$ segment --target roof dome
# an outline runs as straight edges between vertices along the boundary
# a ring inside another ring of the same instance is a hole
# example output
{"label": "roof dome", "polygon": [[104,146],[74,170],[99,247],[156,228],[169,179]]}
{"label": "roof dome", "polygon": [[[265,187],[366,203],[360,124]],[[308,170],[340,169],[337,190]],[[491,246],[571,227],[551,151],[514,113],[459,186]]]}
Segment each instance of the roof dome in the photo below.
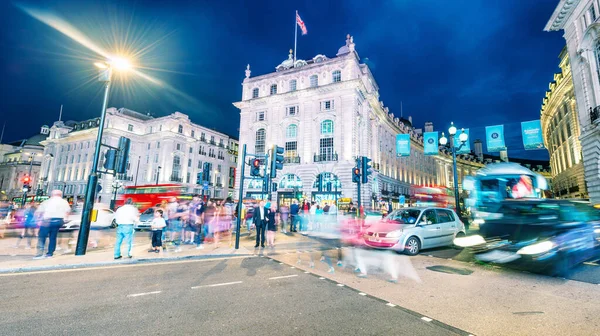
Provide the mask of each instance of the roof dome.
{"label": "roof dome", "polygon": [[276,71],[286,70],[291,68],[294,67],[293,50],[292,52],[291,48],[288,57],[288,59],[284,60],[281,64],[276,67]]}
{"label": "roof dome", "polygon": [[23,145],[30,145],[37,146],[41,146],[40,142],[45,140],[47,139],[47,135],[45,134],[37,134],[29,138],[25,141]]}
{"label": "roof dome", "polygon": [[354,47],[355,45],[353,41],[353,37],[348,34],[346,40],[346,44],[340,48],[339,49],[336,55],[336,56],[340,56],[352,52],[350,51],[354,51]]}

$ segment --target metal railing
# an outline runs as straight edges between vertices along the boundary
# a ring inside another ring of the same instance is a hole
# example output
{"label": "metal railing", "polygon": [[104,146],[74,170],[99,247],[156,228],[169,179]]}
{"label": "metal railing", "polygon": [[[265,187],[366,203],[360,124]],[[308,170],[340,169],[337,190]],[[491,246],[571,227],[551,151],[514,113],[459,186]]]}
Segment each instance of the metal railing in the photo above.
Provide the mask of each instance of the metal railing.
{"label": "metal railing", "polygon": [[294,156],[296,157],[284,157],[284,164],[300,164],[300,157],[298,156]]}
{"label": "metal railing", "polygon": [[314,155],[314,162],[323,162],[338,161],[338,154],[336,153],[332,153],[334,154],[324,154]]}

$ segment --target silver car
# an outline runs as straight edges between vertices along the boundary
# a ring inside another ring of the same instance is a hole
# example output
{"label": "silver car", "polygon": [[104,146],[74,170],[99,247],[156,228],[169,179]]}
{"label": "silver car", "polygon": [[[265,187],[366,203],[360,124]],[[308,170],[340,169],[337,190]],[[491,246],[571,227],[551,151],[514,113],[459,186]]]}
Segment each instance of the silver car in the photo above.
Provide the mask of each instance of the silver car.
{"label": "silver car", "polygon": [[418,207],[414,208],[405,208],[394,211],[382,220],[374,224],[367,229],[363,237],[366,246],[381,249],[390,249],[399,252],[403,252],[409,255],[416,255],[422,249],[444,246],[451,246],[455,237],[460,237],[465,235],[465,227],[456,214],[452,209],[432,207]]}
{"label": "silver car", "polygon": [[139,222],[134,225],[134,229],[138,231],[146,230],[150,230],[151,229],[151,225],[154,218],[154,213],[156,208],[152,207],[144,211],[140,216]]}

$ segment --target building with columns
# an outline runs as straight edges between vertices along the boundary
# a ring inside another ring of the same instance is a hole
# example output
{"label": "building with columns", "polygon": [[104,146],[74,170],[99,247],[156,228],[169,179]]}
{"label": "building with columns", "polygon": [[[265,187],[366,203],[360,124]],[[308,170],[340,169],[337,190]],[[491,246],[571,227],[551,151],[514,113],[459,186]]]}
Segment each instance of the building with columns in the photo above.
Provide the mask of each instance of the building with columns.
{"label": "building with columns", "polygon": [[[272,196],[280,201],[296,197],[317,201],[332,200],[336,198],[350,198],[356,202],[358,196],[356,184],[352,183],[352,168],[356,165],[356,157],[365,156],[373,160],[373,173],[368,183],[362,185],[361,202],[368,206],[375,200],[391,201],[396,204],[400,195],[409,196],[411,185],[433,185],[452,186],[452,157],[444,150],[437,156],[424,156],[422,130],[413,127],[411,118],[405,119],[396,117],[380,99],[378,85],[368,66],[361,62],[352,37],[348,35],[346,42],[332,58],[319,54],[308,60],[294,59],[292,52],[272,73],[251,77],[250,65],[247,67],[242,92],[242,100],[233,104],[240,109],[240,145],[246,145],[249,153],[265,155],[273,144],[285,148],[285,165],[274,181],[279,185],[277,194]],[[458,158],[459,182],[465,175],[472,175],[484,164],[472,155],[465,155]],[[400,158],[396,157],[396,137],[398,133],[411,134],[411,156]],[[262,180],[245,180],[245,197],[262,197]],[[316,183],[321,175],[325,185],[319,189]],[[424,130],[433,131],[433,123],[427,123]],[[235,185],[239,186],[239,176]]]}
{"label": "building with columns", "polygon": [[[178,183],[187,187],[188,192],[202,193],[202,187],[196,184],[196,176],[207,164],[210,172],[208,190],[204,193],[212,198],[222,199],[232,194],[234,185],[237,162],[237,140],[227,135],[191,122],[190,118],[179,111],[163,117],[154,117],[124,108],[108,108],[106,116],[103,144],[116,147],[121,136],[131,139],[131,143],[127,173],[114,176],[106,174],[102,175],[99,183],[102,188],[99,194],[100,202],[107,203],[113,198],[114,184],[119,190],[121,186],[173,183]],[[43,141],[45,158],[41,166],[41,188],[47,192],[51,189],[62,189],[67,198],[74,201],[83,199],[93,159],[99,118],[81,121],[56,122],[49,128],[48,137]],[[102,146],[99,166],[101,169],[107,148]]]}
{"label": "building with columns", "polygon": [[600,94],[600,8],[598,0],[560,0],[556,8],[544,29],[546,31],[562,31],[566,42],[572,77],[573,87],[576,103],[572,108],[576,106],[580,132],[579,139],[581,146],[584,175],[588,193],[592,203],[596,204],[600,203],[600,145]]}
{"label": "building with columns", "polygon": [[545,95],[541,109],[541,123],[545,146],[548,150],[550,157],[550,164],[552,168],[553,193],[556,197],[565,198],[588,198],[581,154],[581,145],[579,140],[580,130],[578,114],[568,53],[565,47],[559,55],[560,61],[559,65],[561,72],[554,74],[554,80],[549,84],[549,88]]}

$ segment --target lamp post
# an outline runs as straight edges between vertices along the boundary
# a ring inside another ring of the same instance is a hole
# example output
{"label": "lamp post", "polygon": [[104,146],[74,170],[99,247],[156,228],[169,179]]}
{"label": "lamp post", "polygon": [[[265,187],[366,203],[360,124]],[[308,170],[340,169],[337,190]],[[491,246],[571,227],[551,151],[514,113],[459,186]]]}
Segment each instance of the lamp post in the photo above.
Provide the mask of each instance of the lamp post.
{"label": "lamp post", "polygon": [[154,184],[158,185],[159,183],[159,177],[160,171],[162,167],[160,166],[158,166],[157,169],[156,179],[156,183]]}
{"label": "lamp post", "polygon": [[120,182],[115,180],[116,181],[113,181],[112,185],[111,185],[113,189],[113,196],[112,205],[111,207],[114,212],[116,209],[116,200],[118,189],[122,187],[123,185],[124,184]]}
{"label": "lamp post", "polygon": [[[461,213],[459,199],[459,191],[458,184],[457,169],[456,152],[460,150],[465,144],[468,139],[468,135],[464,131],[464,127],[461,131],[459,137],[460,145],[457,147],[455,147],[455,136],[457,132],[457,129],[452,122],[448,130],[450,141],[450,146],[452,155],[453,163],[453,180],[456,208],[458,216],[461,217]],[[446,146],[448,142],[448,138],[445,137],[444,132],[442,132],[442,136],[439,141],[442,146]]]}
{"label": "lamp post", "polygon": [[109,95],[113,69],[125,71],[131,68],[131,64],[125,59],[114,57],[107,61],[94,63],[95,66],[99,68],[99,81],[103,82],[105,87],[100,122],[98,126],[98,130],[93,161],[90,174],[88,180],[82,213],[81,224],[78,236],[75,255],[85,255],[89,236],[90,225],[90,221],[98,185],[98,171],[97,167],[99,159],[103,132]]}

